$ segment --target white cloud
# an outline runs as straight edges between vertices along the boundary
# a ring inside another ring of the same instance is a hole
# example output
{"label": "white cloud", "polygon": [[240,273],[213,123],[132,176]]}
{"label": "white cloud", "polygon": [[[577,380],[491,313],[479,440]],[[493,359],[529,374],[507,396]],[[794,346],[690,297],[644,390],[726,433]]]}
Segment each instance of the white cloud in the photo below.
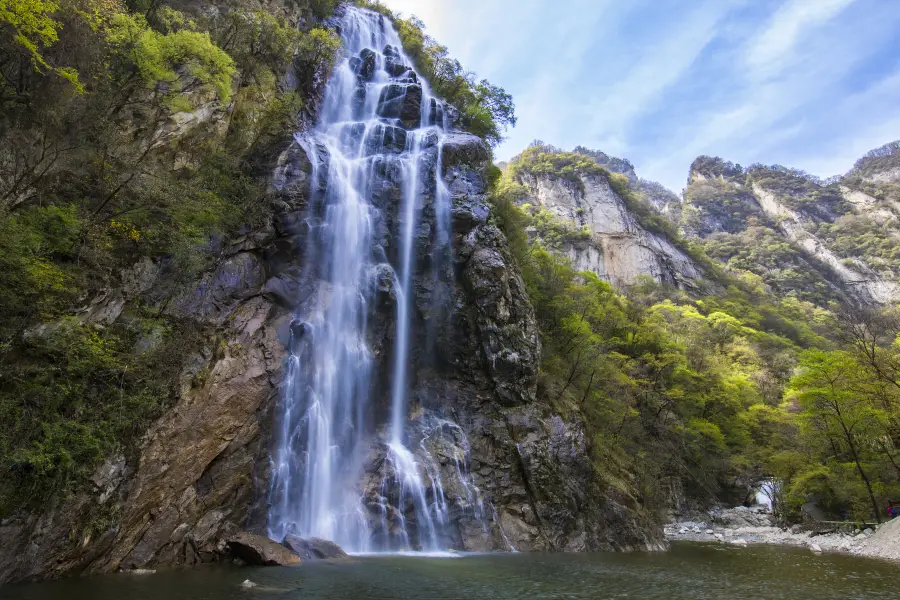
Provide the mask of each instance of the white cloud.
{"label": "white cloud", "polygon": [[856,0],[790,0],[776,11],[766,27],[749,41],[746,51],[746,65],[759,76],[768,77],[776,75],[791,63],[794,49],[801,38],[813,33],[814,28],[831,20]]}
{"label": "white cloud", "polygon": [[[596,136],[608,136],[627,131],[632,122],[658,103],[666,89],[680,80],[710,42],[716,37],[718,24],[731,7],[728,3],[719,2],[714,5],[701,5],[686,18],[678,22],[661,36],[658,42],[652,45],[633,62],[624,78],[615,82],[611,90],[608,88],[596,91],[589,106],[590,114],[587,130]],[[617,149],[610,149],[611,153],[622,151]]]}

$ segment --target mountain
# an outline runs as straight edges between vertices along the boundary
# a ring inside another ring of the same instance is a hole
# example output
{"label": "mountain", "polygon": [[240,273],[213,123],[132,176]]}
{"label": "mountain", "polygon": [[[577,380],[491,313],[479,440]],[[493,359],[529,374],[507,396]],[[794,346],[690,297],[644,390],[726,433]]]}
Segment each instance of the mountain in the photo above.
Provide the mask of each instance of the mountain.
{"label": "mountain", "polygon": [[624,290],[643,276],[687,290],[709,291],[715,276],[691,248],[698,249],[733,276],[756,275],[775,295],[796,297],[825,307],[830,302],[848,302],[859,305],[884,305],[900,298],[900,151],[896,142],[867,153],[847,175],[824,181],[803,172],[779,166],[754,165],[746,169],[717,157],[699,156],[691,166],[682,199],[657,183],[640,179],[629,161],[577,146],[571,153],[537,142],[504,167],[520,187],[518,202],[539,217],[544,211],[570,232],[550,240],[548,226],[532,226],[533,234],[569,258],[576,269],[592,271]]}
{"label": "mountain", "polygon": [[758,275],[777,294],[792,295],[824,305],[830,301],[846,301],[862,305],[886,304],[900,299],[900,255],[897,250],[900,234],[896,185],[897,143],[870,152],[845,176],[824,181],[800,171],[778,166],[754,165],[745,169],[717,158],[699,157],[692,165],[684,195],[683,214],[680,224],[686,235],[701,240],[708,254],[735,272],[747,271]]}
{"label": "mountain", "polygon": [[517,202],[529,209],[536,219],[531,231],[538,238],[569,258],[576,269],[592,271],[618,287],[626,287],[637,282],[640,276],[649,276],[659,282],[686,289],[698,289],[703,281],[702,268],[678,239],[671,222],[652,211],[670,214],[678,198],[661,186],[639,180],[630,162],[580,147],[570,153],[537,142],[514,158],[506,168],[508,175],[517,187]]}

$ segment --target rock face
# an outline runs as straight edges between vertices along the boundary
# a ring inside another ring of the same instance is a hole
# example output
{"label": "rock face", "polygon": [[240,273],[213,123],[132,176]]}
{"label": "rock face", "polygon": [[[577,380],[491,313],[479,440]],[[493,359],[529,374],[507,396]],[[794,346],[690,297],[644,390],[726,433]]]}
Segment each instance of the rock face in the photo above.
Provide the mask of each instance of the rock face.
{"label": "rock face", "polygon": [[[863,159],[845,176],[836,180],[822,181],[804,173],[780,167],[754,166],[747,170],[718,158],[700,157],[692,164],[683,209],[682,226],[686,234],[704,240],[711,255],[727,264],[756,272],[779,294],[792,294],[821,303],[830,299],[846,300],[863,305],[890,303],[900,298],[900,264],[896,264],[891,250],[900,240],[900,204],[892,187],[897,158],[895,150],[873,158]],[[771,265],[764,262],[776,253],[778,258]],[[756,256],[760,247],[766,248],[767,255]],[[748,262],[746,253],[754,254]]]}
{"label": "rock face", "polygon": [[[272,180],[275,197],[268,220],[225,245],[217,265],[178,295],[154,283],[167,264],[145,264],[135,269],[133,284],[96,301],[91,313],[115,320],[121,299],[136,298],[210,333],[209,342],[185,364],[179,401],[150,428],[135,455],[111,457],[80,493],[47,505],[41,513],[13,515],[0,523],[0,581],[196,564],[237,556],[252,563],[289,562],[255,534],[266,532],[273,408],[280,395],[288,346],[292,337],[292,308],[321,292],[320,283],[300,279],[299,265],[307,251],[303,217],[309,192],[317,187],[311,150],[301,136],[279,156]],[[420,269],[414,276],[414,325],[408,435],[418,461],[440,473],[450,523],[443,546],[469,550],[601,550],[660,549],[664,544],[658,522],[631,498],[625,498],[595,477],[582,425],[576,420],[563,420],[535,396],[541,344],[532,307],[501,232],[489,222],[483,175],[490,153],[479,138],[459,132],[446,136],[441,157],[444,178],[451,196],[453,255],[446,265],[452,285],[439,290],[428,267],[434,216],[426,209],[419,234]],[[389,370],[395,315],[390,279],[382,278],[380,299],[370,318],[368,338],[380,372]],[[383,433],[374,438],[360,483],[361,493],[374,498],[385,475],[387,450]],[[397,214],[400,182],[386,171],[381,177],[381,208],[391,220]],[[337,555],[337,550],[310,539],[310,554]],[[428,311],[434,294],[446,295],[445,311]],[[389,395],[380,389],[374,394],[387,404]]]}
{"label": "rock face", "polygon": [[[572,262],[576,269],[591,271],[618,287],[625,287],[635,283],[640,276],[649,276],[660,282],[687,289],[695,289],[701,284],[703,277],[701,270],[688,255],[663,234],[646,229],[628,209],[623,199],[617,195],[604,175],[580,174],[577,181],[551,175],[523,173],[518,176],[529,191],[523,201],[548,210],[564,221],[589,232],[589,240],[565,241],[560,249]],[[664,202],[661,194],[656,194],[661,206]]]}
{"label": "rock face", "polygon": [[245,532],[241,532],[228,538],[225,543],[227,552],[232,556],[251,566],[287,566],[301,564],[301,558],[292,550],[265,537]]}

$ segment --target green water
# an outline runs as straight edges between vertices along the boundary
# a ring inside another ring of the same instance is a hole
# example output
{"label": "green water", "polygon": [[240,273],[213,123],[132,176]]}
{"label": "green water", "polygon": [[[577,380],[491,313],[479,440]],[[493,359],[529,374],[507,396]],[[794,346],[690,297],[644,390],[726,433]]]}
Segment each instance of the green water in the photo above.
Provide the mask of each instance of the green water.
{"label": "green water", "polygon": [[[0,598],[22,600],[227,600],[235,599],[370,600],[407,599],[426,600],[621,599],[801,599],[900,599],[900,564],[836,555],[815,555],[807,550],[775,547],[734,548],[682,543],[666,553],[610,554],[524,554],[465,556],[460,558],[366,557],[335,564],[314,563],[292,568],[263,568],[245,569],[216,567],[142,575],[120,574],[43,583],[0,587]],[[239,585],[248,578],[259,586],[245,590]]]}

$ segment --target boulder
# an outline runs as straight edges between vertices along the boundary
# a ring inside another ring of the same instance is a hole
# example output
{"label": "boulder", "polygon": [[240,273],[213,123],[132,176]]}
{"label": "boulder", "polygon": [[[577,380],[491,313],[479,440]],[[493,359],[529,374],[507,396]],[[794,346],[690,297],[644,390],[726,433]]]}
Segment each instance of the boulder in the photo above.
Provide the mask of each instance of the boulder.
{"label": "boulder", "polygon": [[380,117],[388,119],[397,119],[402,126],[407,129],[415,129],[421,122],[421,106],[423,94],[421,84],[408,84],[394,83],[385,86],[381,91],[376,112]]}
{"label": "boulder", "polygon": [[333,542],[319,538],[303,538],[293,535],[287,535],[282,542],[283,545],[304,559],[313,560],[339,559],[346,558],[349,556],[343,549]]}
{"label": "boulder", "polygon": [[443,166],[445,170],[455,166],[458,167],[464,165],[477,171],[483,168],[490,162],[490,152],[484,141],[475,135],[464,133],[452,133],[443,137],[442,152]]}
{"label": "boulder", "polygon": [[373,50],[366,48],[360,52],[359,59],[359,63],[351,63],[351,65],[358,64],[357,69],[357,75],[361,81],[370,81],[375,72],[376,64],[376,55]]}
{"label": "boulder", "polygon": [[298,555],[282,545],[262,536],[245,532],[241,532],[227,539],[226,544],[227,550],[230,555],[240,559],[251,566],[286,566],[300,564],[302,560]]}
{"label": "boulder", "polygon": [[401,153],[406,149],[407,139],[407,131],[402,128],[389,125],[379,124],[371,129],[367,135],[365,142],[366,150],[366,154],[385,153]]}

